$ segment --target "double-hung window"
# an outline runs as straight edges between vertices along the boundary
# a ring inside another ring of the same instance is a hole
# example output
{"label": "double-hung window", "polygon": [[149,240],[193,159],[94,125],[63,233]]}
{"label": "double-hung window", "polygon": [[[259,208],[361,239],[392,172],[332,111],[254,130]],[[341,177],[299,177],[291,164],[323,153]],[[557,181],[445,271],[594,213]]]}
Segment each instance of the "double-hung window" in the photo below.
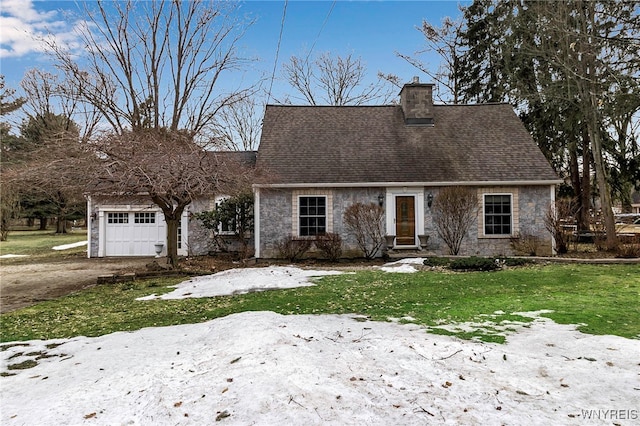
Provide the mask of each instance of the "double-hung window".
{"label": "double-hung window", "polygon": [[327,196],[299,196],[299,213],[298,217],[299,221],[299,236],[315,236],[325,234],[327,225]]}
{"label": "double-hung window", "polygon": [[512,198],[511,194],[486,194],[484,197],[484,235],[511,235],[512,231],[512,221],[513,217],[512,206]]}

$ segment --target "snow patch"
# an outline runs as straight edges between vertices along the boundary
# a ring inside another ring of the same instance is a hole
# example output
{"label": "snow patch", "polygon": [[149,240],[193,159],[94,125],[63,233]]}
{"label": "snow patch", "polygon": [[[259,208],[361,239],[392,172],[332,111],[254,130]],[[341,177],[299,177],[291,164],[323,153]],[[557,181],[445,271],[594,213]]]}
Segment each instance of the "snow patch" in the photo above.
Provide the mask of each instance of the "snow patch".
{"label": "snow patch", "polygon": [[79,242],[62,245],[55,246],[51,249],[59,251],[62,250],[66,250],[87,245],[87,241],[81,241]]}
{"label": "snow patch", "polygon": [[[589,410],[638,410],[637,357],[629,355],[640,353],[640,341],[613,336],[593,336],[577,332],[573,326],[561,325],[543,317],[508,338],[506,345],[485,343],[429,334],[419,325],[355,320],[353,315],[315,315],[285,316],[269,312],[245,312],[203,323],[115,333],[95,338],[82,337],[0,344],[0,372],[14,375],[0,377],[0,424],[78,425],[87,422],[98,424],[213,424],[218,419],[232,425],[259,424],[421,425],[430,424],[584,424]],[[34,368],[10,371],[7,366],[28,360],[36,361]],[[611,424],[611,419],[591,419],[588,424]]]}
{"label": "snow patch", "polygon": [[201,276],[179,283],[174,291],[158,296],[156,294],[135,299],[139,300],[166,299],[177,299],[207,297],[241,294],[257,291],[292,288],[315,285],[311,279],[322,276],[343,274],[339,271],[306,270],[291,266],[271,266],[263,268],[229,269],[212,275]]}
{"label": "snow patch", "polygon": [[425,258],[407,258],[385,264],[379,269],[385,272],[394,273],[414,273],[419,270],[414,265],[423,265]]}

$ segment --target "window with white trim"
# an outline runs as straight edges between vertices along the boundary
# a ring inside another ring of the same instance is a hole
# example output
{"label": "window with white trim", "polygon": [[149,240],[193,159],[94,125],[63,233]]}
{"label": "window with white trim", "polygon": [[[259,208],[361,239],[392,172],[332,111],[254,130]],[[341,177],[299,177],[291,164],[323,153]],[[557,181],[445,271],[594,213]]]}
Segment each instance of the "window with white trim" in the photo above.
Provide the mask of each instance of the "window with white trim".
{"label": "window with white trim", "polygon": [[[221,221],[218,226],[218,233],[221,235],[233,235],[235,232],[237,226],[235,217],[234,219],[224,222]],[[215,206],[216,210],[225,202],[231,198],[228,196],[220,196],[215,198]]]}
{"label": "window with white trim", "polygon": [[315,236],[325,234],[327,231],[327,196],[299,196],[298,204],[299,206],[298,216],[299,228],[299,236]]}
{"label": "window with white trim", "polygon": [[126,224],[128,223],[129,215],[128,213],[118,212],[111,212],[107,214],[107,222],[110,224]]}
{"label": "window with white trim", "polygon": [[511,235],[512,231],[513,210],[512,209],[512,194],[484,194],[484,235]]}

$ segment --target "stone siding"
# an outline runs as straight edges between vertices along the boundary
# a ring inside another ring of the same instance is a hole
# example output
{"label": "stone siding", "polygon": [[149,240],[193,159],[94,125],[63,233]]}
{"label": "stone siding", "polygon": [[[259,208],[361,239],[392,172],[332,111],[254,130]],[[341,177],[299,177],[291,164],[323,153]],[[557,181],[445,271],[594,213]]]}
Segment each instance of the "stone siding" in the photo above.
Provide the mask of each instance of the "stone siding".
{"label": "stone siding", "polygon": [[[296,194],[311,194],[325,195],[329,194],[332,222],[328,228],[343,237],[343,257],[361,257],[362,253],[358,248],[354,237],[347,232],[343,219],[343,211],[355,202],[378,203],[378,195],[385,194],[385,188],[326,188],[328,189],[288,190],[260,190],[260,258],[278,258],[276,243],[287,237],[296,236],[295,214],[293,210]],[[484,194],[489,193],[512,194],[513,235],[530,235],[539,239],[538,255],[551,255],[551,236],[544,226],[544,216],[550,202],[550,187],[544,186],[506,187],[508,186],[472,188],[478,193],[479,207],[478,218],[463,241],[459,255],[496,256],[511,256],[517,254],[514,250],[509,236],[490,237],[484,236],[482,203]],[[416,229],[416,235],[424,234],[430,236],[424,255],[447,255],[449,250],[443,240],[438,236],[434,222],[432,210],[428,205],[428,195],[432,194],[436,198],[441,188],[428,187],[424,189],[424,230]],[[317,254],[312,251],[308,254],[313,257]],[[394,214],[393,210],[386,210],[388,214]],[[387,206],[394,210],[395,206]]]}
{"label": "stone siding", "polygon": [[[384,194],[384,188],[331,188],[327,189],[288,190],[262,189],[260,193],[260,258],[278,258],[276,244],[286,238],[297,236],[297,225],[294,221],[293,205],[297,202],[293,199],[299,195],[326,195],[330,201],[331,214],[326,215],[333,220],[327,227],[330,231],[340,234],[343,240],[343,256],[349,258],[362,257],[362,254],[356,243],[355,238],[346,231],[343,220],[343,213],[349,206],[358,202],[367,203],[378,203],[378,194]],[[315,257],[320,255],[312,249],[308,256]]]}

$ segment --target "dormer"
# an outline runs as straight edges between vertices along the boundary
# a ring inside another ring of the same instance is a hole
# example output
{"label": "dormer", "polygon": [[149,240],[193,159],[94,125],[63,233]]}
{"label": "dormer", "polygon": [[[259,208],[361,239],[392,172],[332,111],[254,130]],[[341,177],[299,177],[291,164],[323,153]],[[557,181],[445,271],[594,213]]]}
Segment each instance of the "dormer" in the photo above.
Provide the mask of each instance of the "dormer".
{"label": "dormer", "polygon": [[414,77],[412,82],[404,85],[400,93],[401,105],[404,116],[405,125],[413,125],[434,126],[433,103],[432,94],[434,85],[430,84],[420,83],[419,77]]}

